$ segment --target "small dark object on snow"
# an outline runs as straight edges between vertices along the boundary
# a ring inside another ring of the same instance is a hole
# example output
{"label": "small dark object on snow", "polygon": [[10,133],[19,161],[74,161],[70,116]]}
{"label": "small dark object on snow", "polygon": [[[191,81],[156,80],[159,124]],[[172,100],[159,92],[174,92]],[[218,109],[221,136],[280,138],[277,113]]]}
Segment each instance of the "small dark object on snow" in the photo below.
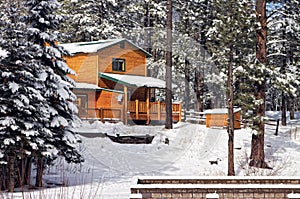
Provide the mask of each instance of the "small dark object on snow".
{"label": "small dark object on snow", "polygon": [[218,164],[218,160],[211,160],[209,161],[211,165],[216,164],[217,165]]}
{"label": "small dark object on snow", "polygon": [[169,145],[169,139],[167,138],[165,138],[165,144]]}

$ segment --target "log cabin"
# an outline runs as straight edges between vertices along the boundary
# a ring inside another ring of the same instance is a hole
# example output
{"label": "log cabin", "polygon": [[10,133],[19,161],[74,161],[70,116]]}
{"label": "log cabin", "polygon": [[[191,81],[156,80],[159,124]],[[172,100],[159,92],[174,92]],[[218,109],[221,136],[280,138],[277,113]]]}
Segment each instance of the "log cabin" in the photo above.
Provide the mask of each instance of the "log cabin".
{"label": "log cabin", "polygon": [[[153,121],[157,121],[161,122],[165,121],[166,116],[165,103],[156,99],[155,95],[156,89],[165,89],[165,81],[147,76],[147,58],[152,57],[150,54],[127,39],[112,39],[98,41],[61,44],[71,55],[65,58],[69,67],[75,71],[77,76],[69,76],[76,81],[76,85],[73,90],[77,97],[77,103],[79,112],[79,116],[83,119],[98,119],[102,121],[121,121],[126,124],[130,121],[137,123],[142,123],[149,124]],[[172,117],[175,122],[181,121],[181,103],[172,103]]]}

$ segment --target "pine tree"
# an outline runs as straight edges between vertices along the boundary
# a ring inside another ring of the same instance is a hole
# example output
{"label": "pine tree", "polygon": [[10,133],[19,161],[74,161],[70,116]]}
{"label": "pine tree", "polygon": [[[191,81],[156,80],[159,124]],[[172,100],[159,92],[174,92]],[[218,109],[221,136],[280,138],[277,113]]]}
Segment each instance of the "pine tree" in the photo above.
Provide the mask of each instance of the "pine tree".
{"label": "pine tree", "polygon": [[[272,84],[268,85],[269,88],[273,90],[279,90],[282,92],[276,97],[281,97],[282,125],[286,125],[286,112],[288,108],[290,111],[290,115],[291,119],[295,117],[293,113],[295,108],[294,102],[297,97],[297,89],[299,86],[299,61],[297,62],[297,56],[299,57],[298,53],[297,46],[299,46],[299,14],[295,14],[299,12],[299,2],[294,0],[290,0],[279,4],[273,9],[273,14],[270,18],[268,26],[269,28],[269,41],[268,56],[269,60],[268,64],[274,68],[274,73],[270,77]],[[269,96],[273,94],[272,92],[269,92]]]}
{"label": "pine tree", "polygon": [[77,109],[74,103],[76,98],[69,87],[75,83],[66,74],[75,74],[67,65],[62,57],[65,53],[62,48],[57,45],[58,39],[54,31],[57,30],[62,19],[60,16],[54,14],[60,6],[56,0],[42,1],[28,0],[25,7],[29,7],[29,12],[26,21],[29,25],[29,39],[36,48],[39,53],[34,56],[35,62],[40,65],[43,69],[42,77],[44,82],[44,88],[42,88],[42,94],[45,98],[49,107],[47,120],[40,122],[46,127],[45,132],[46,137],[37,154],[38,163],[42,163],[38,166],[36,186],[42,186],[41,175],[43,167],[44,156],[55,151],[69,162],[79,163],[83,160],[81,156],[76,150],[73,145],[76,141],[73,130],[75,123],[79,121],[77,115]]}
{"label": "pine tree", "polygon": [[256,0],[255,12],[256,14],[256,19],[258,26],[256,29],[256,61],[257,61],[255,73],[255,80],[253,84],[255,108],[253,113],[255,117],[253,123],[254,127],[256,127],[256,132],[252,134],[251,146],[250,165],[261,168],[267,168],[268,166],[265,161],[264,144],[265,125],[264,118],[265,114],[266,94],[266,78],[268,68],[267,67],[267,21],[266,4],[266,0]]}
{"label": "pine tree", "polygon": [[98,40],[111,38],[120,37],[120,32],[116,29],[117,25],[116,24],[120,16],[118,12],[120,8],[118,7],[121,5],[109,0],[87,0],[83,1],[77,0],[64,0],[62,3],[62,8],[61,12],[65,17],[66,22],[62,25],[60,30],[64,36],[60,42],[75,42],[94,41]]}
{"label": "pine tree", "polygon": [[[54,33],[59,24],[60,17],[56,16],[54,12],[58,7],[57,1],[27,1],[22,3],[20,7],[16,6],[9,6],[6,13],[7,19],[4,23],[3,30],[1,31],[3,35],[0,42],[2,49],[8,52],[7,56],[1,60],[0,65],[1,74],[0,79],[0,132],[1,152],[3,155],[3,161],[15,164],[18,158],[22,164],[20,171],[23,174],[19,180],[21,186],[24,184],[26,172],[23,164],[30,165],[33,158],[38,164],[38,170],[37,185],[42,186],[41,181],[43,166],[46,160],[50,160],[60,155],[64,156],[68,162],[80,162],[83,160],[80,154],[76,150],[73,145],[76,141],[72,128],[77,119],[76,115],[77,109],[73,103],[75,100],[75,96],[70,90],[70,86],[73,82],[65,75],[72,72],[65,63],[62,58],[63,50],[58,47],[56,43],[57,39]],[[13,176],[9,182],[9,191],[13,190],[13,183],[14,174],[8,174]],[[8,166],[13,169],[16,166]]]}
{"label": "pine tree", "polygon": [[167,3],[167,24],[166,22],[167,40],[166,59],[166,78],[165,76],[166,82],[166,117],[165,128],[168,129],[172,129],[172,81],[172,46],[173,42],[172,31],[172,11],[173,7],[172,4],[172,0],[168,0]]}
{"label": "pine tree", "polygon": [[7,185],[3,186],[9,188],[9,191],[13,191],[14,185],[14,179],[17,173],[12,173],[11,169],[15,169],[17,159],[20,158],[23,166],[24,160],[36,150],[36,144],[35,139],[40,133],[40,125],[36,122],[41,118],[47,117],[44,113],[47,108],[45,105],[45,100],[36,88],[43,83],[39,77],[40,67],[31,65],[31,58],[32,54],[28,52],[29,45],[27,39],[26,24],[24,21],[24,16],[19,14],[24,12],[17,4],[13,4],[5,9],[7,18],[4,23],[2,32],[3,36],[1,40],[1,47],[9,54],[5,58],[1,60],[0,98],[1,138],[1,151],[3,155],[4,161],[9,163],[9,174],[10,178]]}
{"label": "pine tree", "polygon": [[251,1],[228,1],[224,2],[216,1],[213,2],[213,10],[214,17],[212,26],[208,32],[209,49],[213,54],[212,58],[217,65],[219,69],[226,77],[227,81],[223,81],[223,85],[227,83],[227,97],[229,117],[228,132],[229,139],[228,142],[228,175],[234,175],[234,161],[233,151],[234,129],[233,105],[237,105],[233,99],[233,95],[236,95],[236,100],[239,96],[236,94],[240,92],[237,83],[232,83],[239,80],[241,74],[239,70],[249,70],[248,62],[253,56],[254,51],[253,46],[254,41],[251,32],[254,32],[254,16],[252,18]]}

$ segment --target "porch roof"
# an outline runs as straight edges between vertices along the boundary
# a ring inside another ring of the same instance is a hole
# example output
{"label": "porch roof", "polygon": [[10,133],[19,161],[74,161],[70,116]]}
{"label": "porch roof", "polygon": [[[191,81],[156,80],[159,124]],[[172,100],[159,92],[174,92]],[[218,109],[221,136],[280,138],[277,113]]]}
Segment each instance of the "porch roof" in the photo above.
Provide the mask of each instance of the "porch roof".
{"label": "porch roof", "polygon": [[162,89],[166,87],[166,85],[165,81],[156,78],[150,77],[141,76],[131,75],[122,75],[118,74],[104,73],[100,72],[99,75],[99,77],[107,79],[124,85],[138,87],[158,88],[162,88]]}
{"label": "porch roof", "polygon": [[75,85],[76,86],[72,89],[85,90],[93,90],[98,91],[105,90],[103,91],[113,92],[123,94],[125,93],[122,91],[121,91],[110,89],[100,87],[94,84],[86,83],[76,82]]}

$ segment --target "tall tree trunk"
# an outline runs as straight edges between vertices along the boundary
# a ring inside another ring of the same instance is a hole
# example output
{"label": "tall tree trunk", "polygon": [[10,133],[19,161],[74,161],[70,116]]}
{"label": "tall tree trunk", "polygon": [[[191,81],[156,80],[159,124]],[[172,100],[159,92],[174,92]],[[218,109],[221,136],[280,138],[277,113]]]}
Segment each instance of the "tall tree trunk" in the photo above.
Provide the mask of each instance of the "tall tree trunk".
{"label": "tall tree trunk", "polygon": [[9,154],[8,161],[8,176],[9,174],[8,179],[8,191],[10,192],[14,192],[15,182],[16,173],[15,172],[15,157],[13,153],[10,156]]}
{"label": "tall tree trunk", "polygon": [[37,163],[36,178],[35,186],[38,187],[42,187],[43,185],[43,170],[44,166],[43,159],[42,157],[38,157],[37,159]]}
{"label": "tall tree trunk", "polygon": [[151,16],[150,12],[149,3],[150,2],[145,2],[144,7],[144,39],[144,49],[148,52],[152,54],[152,49],[151,34],[152,28],[153,30]]}
{"label": "tall tree trunk", "polygon": [[203,96],[204,94],[204,78],[202,72],[201,72],[199,67],[197,67],[195,71],[194,88],[195,98],[196,96],[195,110],[199,112],[203,112],[204,108]]}
{"label": "tall tree trunk", "polygon": [[235,175],[234,166],[234,113],[233,93],[233,65],[232,67],[233,60],[232,47],[231,49],[229,61],[228,70],[228,91],[229,91],[227,95],[228,107],[228,121],[229,119],[228,126],[228,130],[227,128],[228,134],[228,176],[233,176]]}
{"label": "tall tree trunk", "polygon": [[172,129],[172,0],[168,0],[167,3],[167,19],[166,23],[167,31],[167,40],[166,59],[166,119],[165,128],[168,129]]}
{"label": "tall tree trunk", "polygon": [[[265,162],[264,145],[264,122],[262,118],[265,116],[265,103],[266,99],[265,92],[266,87],[265,72],[261,72],[259,68],[256,72],[256,76],[262,81],[256,81],[254,84],[254,95],[257,102],[259,102],[255,109],[255,116],[259,118],[254,120],[253,125],[257,128],[257,133],[252,135],[251,151],[250,160],[250,166],[253,166],[261,168],[266,168],[267,166]],[[267,27],[266,4],[266,0],[256,0],[256,21],[260,24],[260,28],[257,28],[256,33],[256,57],[259,62],[258,64],[266,66],[267,60],[266,46],[267,40]]]}
{"label": "tall tree trunk", "polygon": [[25,177],[24,185],[30,185],[31,171],[32,161],[32,157],[28,157],[24,160],[26,160],[25,163],[25,173],[24,177]]}
{"label": "tall tree trunk", "polygon": [[186,59],[185,62],[185,66],[184,70],[185,78],[185,98],[184,100],[185,104],[184,102],[185,107],[184,120],[186,120],[186,111],[189,111],[190,109],[190,76],[189,63]]}
{"label": "tall tree trunk", "polygon": [[[281,98],[282,96],[281,110],[282,114],[281,117],[281,121],[283,126],[286,126],[286,115],[287,117],[286,110],[287,112],[286,103],[286,97],[285,92],[286,91],[282,90],[282,94]],[[282,63],[283,62],[281,71],[282,71],[283,74],[286,74],[287,62],[287,57],[283,57]],[[286,40],[286,30],[285,30],[287,23],[286,24],[286,19],[285,19],[286,17],[284,16],[284,25],[282,29],[283,31],[283,39]],[[283,45],[285,48],[284,53],[288,54],[286,49],[287,47],[287,42],[284,42]]]}
{"label": "tall tree trunk", "polygon": [[286,126],[286,99],[284,91],[282,91],[282,102],[281,111],[282,113],[281,118],[282,126]]}
{"label": "tall tree trunk", "polygon": [[295,97],[294,96],[290,96],[289,101],[290,102],[289,105],[290,119],[290,120],[294,120],[295,118]]}

